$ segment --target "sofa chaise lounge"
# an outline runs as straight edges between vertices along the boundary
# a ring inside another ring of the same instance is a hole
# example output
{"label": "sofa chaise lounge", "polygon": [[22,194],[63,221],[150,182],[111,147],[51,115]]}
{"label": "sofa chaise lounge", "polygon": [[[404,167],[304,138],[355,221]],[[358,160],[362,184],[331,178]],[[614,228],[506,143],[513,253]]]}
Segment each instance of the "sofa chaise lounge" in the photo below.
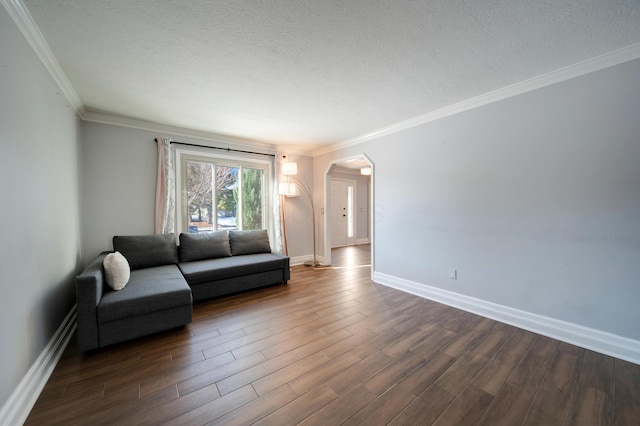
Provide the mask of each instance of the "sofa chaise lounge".
{"label": "sofa chaise lounge", "polygon": [[290,278],[289,257],[272,252],[266,230],[253,231],[219,231],[211,233],[191,234],[179,234],[180,246],[176,245],[175,234],[132,236],[115,236],[113,240],[114,252],[120,253],[127,261],[129,278],[123,289],[115,290],[107,284],[104,264],[109,252],[101,253],[76,279],[77,325],[77,342],[79,350],[86,351],[181,326],[192,322],[192,302],[227,295],[269,285],[287,282]]}

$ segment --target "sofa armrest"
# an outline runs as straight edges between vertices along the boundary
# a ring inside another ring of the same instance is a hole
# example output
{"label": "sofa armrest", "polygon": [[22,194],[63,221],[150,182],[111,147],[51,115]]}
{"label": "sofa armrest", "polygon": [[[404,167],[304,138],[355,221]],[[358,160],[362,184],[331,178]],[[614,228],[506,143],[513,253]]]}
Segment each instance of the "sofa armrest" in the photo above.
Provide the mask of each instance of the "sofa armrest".
{"label": "sofa armrest", "polygon": [[99,255],[81,274],[76,277],[76,295],[77,317],[77,343],[79,351],[84,351],[99,348],[99,331],[97,313],[97,307],[102,297],[104,284],[104,276],[103,261],[107,254],[105,251]]}
{"label": "sofa armrest", "polygon": [[290,278],[290,259],[288,256],[274,252],[274,253],[271,254],[282,259],[283,261],[283,279],[284,283],[287,283]]}
{"label": "sofa armrest", "polygon": [[284,282],[287,283],[290,279],[290,270],[291,272],[290,265],[290,258],[287,256],[285,256],[284,263],[285,261],[284,276]]}

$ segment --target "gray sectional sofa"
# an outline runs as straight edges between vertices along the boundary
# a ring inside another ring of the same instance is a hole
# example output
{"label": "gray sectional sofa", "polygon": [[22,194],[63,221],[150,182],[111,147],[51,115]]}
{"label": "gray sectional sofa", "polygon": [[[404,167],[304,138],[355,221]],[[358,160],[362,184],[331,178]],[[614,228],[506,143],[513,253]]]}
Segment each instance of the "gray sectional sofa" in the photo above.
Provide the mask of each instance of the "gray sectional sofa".
{"label": "gray sectional sofa", "polygon": [[130,278],[122,290],[114,290],[107,285],[103,263],[108,253],[101,253],[76,279],[77,327],[77,341],[79,350],[86,351],[184,325],[192,321],[192,302],[226,295],[273,284],[286,283],[290,278],[289,257],[271,252],[267,231],[222,231],[198,234],[179,234],[180,245],[176,246],[175,235],[115,236],[113,240],[114,251],[121,253],[129,264]]}

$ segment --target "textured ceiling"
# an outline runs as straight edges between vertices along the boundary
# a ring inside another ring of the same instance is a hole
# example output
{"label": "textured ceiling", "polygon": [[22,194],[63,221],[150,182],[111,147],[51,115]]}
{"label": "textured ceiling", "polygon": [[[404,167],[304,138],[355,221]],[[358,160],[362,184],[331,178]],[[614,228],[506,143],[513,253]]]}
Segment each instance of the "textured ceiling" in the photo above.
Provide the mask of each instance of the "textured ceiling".
{"label": "textured ceiling", "polygon": [[315,147],[342,142],[438,109],[640,41],[640,0],[421,0],[244,0],[222,1],[200,0],[23,0],[27,8],[88,112],[107,114],[282,145],[291,144]]}

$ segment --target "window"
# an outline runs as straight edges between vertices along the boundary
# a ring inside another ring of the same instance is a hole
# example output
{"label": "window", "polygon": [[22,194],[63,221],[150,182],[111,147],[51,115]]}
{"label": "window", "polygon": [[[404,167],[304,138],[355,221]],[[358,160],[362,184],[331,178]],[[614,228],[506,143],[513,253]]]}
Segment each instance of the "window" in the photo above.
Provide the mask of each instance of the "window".
{"label": "window", "polygon": [[179,232],[201,233],[222,230],[246,230],[267,229],[270,209],[268,191],[270,184],[269,174],[271,162],[241,158],[212,156],[202,152],[176,151],[179,167],[178,179],[182,196],[178,202],[178,210]]}
{"label": "window", "polygon": [[354,187],[351,183],[347,188],[347,238],[354,238],[354,217],[353,213],[354,205]]}

